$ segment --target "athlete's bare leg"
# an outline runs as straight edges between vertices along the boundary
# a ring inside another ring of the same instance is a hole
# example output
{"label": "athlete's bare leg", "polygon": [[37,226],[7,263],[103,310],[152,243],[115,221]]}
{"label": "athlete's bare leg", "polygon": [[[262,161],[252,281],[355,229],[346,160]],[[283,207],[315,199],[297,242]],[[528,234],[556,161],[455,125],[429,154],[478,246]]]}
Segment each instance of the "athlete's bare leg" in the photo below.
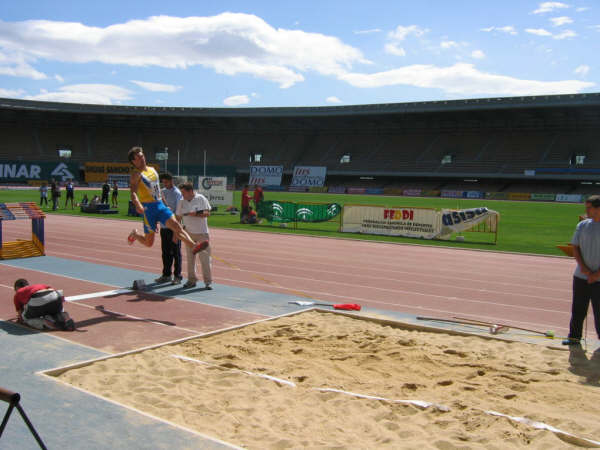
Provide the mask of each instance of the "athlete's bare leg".
{"label": "athlete's bare leg", "polygon": [[140,234],[135,228],[129,235],[128,240],[131,244],[136,240],[145,246],[150,247],[154,244],[155,234],[154,232],[146,234]]}
{"label": "athlete's bare leg", "polygon": [[197,244],[183,228],[179,222],[175,219],[172,215],[166,222],[166,226],[173,231],[174,235],[180,240],[186,243],[188,246],[193,247]]}

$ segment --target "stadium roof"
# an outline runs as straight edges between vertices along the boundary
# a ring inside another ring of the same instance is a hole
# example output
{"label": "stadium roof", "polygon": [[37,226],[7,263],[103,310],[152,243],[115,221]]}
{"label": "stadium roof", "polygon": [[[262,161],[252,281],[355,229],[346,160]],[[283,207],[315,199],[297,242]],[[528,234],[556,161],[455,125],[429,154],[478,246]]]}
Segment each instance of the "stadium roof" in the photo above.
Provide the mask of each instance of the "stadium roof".
{"label": "stadium roof", "polygon": [[600,107],[600,93],[491,98],[381,104],[313,107],[230,108],[198,108],[176,107],[122,106],[46,102],[0,98],[0,109],[43,112],[149,116],[233,118],[288,117],[342,116],[399,114],[406,113],[445,113],[457,111],[485,111],[534,108],[565,108]]}

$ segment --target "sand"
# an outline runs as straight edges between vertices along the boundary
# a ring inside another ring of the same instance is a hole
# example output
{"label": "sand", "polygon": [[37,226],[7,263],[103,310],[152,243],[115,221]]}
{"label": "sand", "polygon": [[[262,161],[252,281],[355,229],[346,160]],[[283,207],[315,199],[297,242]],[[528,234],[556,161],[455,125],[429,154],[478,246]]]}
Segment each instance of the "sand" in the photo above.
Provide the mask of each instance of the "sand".
{"label": "sand", "polygon": [[[592,355],[525,343],[405,329],[324,312],[310,312],[259,323],[232,331],[102,361],[63,373],[59,377],[63,381],[186,427],[239,446],[257,449],[315,448],[397,448],[444,449],[569,448],[574,445],[558,434],[487,414],[486,410],[532,419],[587,439],[600,440],[600,354]],[[420,400],[439,405],[424,408],[410,404],[355,397],[336,392],[322,392],[315,388],[330,388],[389,399]],[[294,383],[297,387],[247,374],[242,371],[273,376]],[[208,365],[176,358],[174,354],[213,364]]]}

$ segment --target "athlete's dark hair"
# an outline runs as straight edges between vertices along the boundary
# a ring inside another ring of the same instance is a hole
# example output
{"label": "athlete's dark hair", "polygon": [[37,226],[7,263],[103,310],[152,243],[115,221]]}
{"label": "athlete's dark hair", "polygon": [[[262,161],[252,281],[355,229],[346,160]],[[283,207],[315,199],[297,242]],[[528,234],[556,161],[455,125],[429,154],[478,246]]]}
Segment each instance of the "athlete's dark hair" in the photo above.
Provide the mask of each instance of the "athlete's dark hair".
{"label": "athlete's dark hair", "polygon": [[16,291],[23,287],[28,286],[29,284],[29,283],[26,279],[20,278],[21,279],[17,279],[14,284],[14,290]]}

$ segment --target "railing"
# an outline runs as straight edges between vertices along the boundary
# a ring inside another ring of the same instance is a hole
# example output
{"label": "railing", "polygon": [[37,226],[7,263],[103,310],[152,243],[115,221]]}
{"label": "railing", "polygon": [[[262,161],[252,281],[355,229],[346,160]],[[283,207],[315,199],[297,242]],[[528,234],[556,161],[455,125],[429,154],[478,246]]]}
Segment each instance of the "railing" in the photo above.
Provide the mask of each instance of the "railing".
{"label": "railing", "polygon": [[20,394],[1,388],[0,389],[0,400],[10,404],[0,426],[0,439],[2,435],[6,425],[14,408],[17,409],[31,433],[37,442],[41,449],[47,449],[25,412],[20,404]]}

